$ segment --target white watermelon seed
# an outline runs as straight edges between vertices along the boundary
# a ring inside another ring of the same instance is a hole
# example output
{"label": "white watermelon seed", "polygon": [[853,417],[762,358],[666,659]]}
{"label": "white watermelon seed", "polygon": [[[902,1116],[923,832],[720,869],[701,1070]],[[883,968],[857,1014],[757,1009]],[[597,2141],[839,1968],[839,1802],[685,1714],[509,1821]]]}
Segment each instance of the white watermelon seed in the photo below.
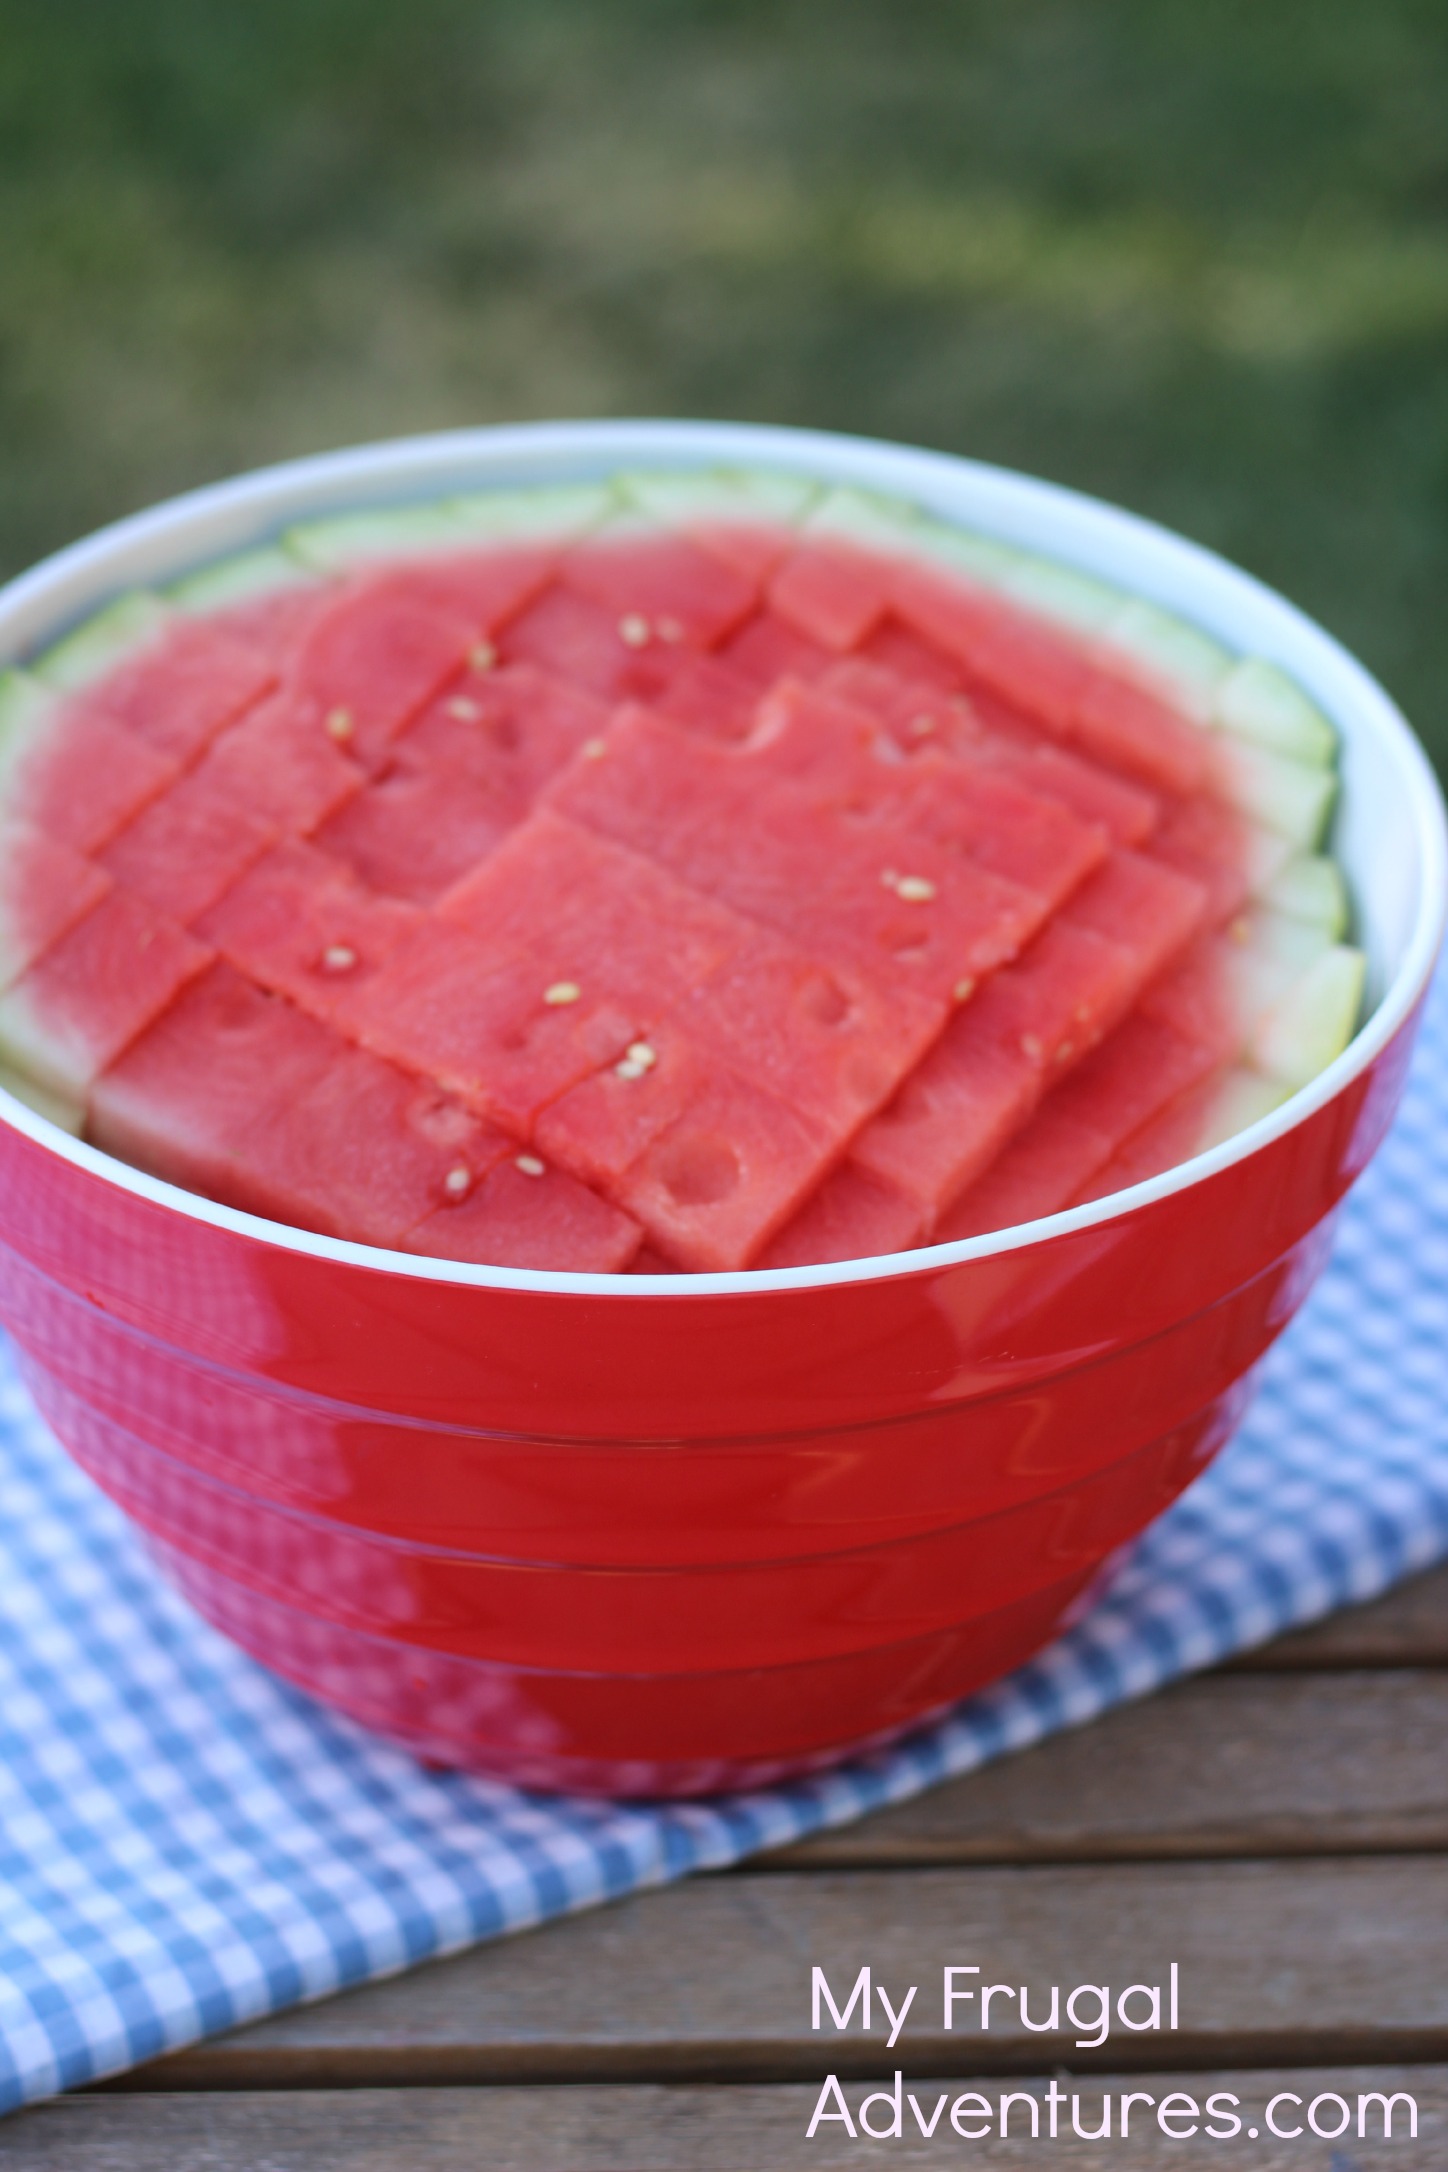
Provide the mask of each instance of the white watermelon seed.
{"label": "white watermelon seed", "polygon": [[955,983],[952,992],[955,1001],[959,1003],[965,1002],[973,995],[977,984],[975,978],[967,976],[960,979]]}
{"label": "white watermelon seed", "polygon": [[934,718],[926,714],[920,714],[911,719],[909,726],[909,731],[913,736],[920,737],[930,734],[936,729],[936,723]]}
{"label": "white watermelon seed", "polygon": [[579,984],[571,981],[559,981],[549,986],[544,993],[543,1000],[545,1004],[556,1007],[569,1005],[579,1001],[582,992]]}
{"label": "white watermelon seed", "polygon": [[497,652],[491,641],[483,640],[473,646],[468,653],[468,662],[473,671],[486,672],[492,669],[497,660]]}
{"label": "white watermelon seed", "polygon": [[580,751],[584,758],[592,761],[602,759],[607,750],[606,741],[600,737],[594,737],[584,742]]}
{"label": "white watermelon seed", "polygon": [[330,738],[339,743],[352,739],[355,728],[353,717],[349,710],[339,707],[330,711],[325,720],[325,728]]}
{"label": "white watermelon seed", "polygon": [[345,943],[337,943],[328,946],[324,949],[321,962],[326,971],[339,973],[349,971],[356,966],[358,959],[355,949]]}
{"label": "white watermelon seed", "polygon": [[625,614],[618,624],[619,637],[628,647],[639,648],[648,644],[650,637],[650,628],[647,619],[636,613]]}
{"label": "white watermelon seed", "polygon": [[449,701],[446,705],[447,714],[456,719],[463,721],[477,721],[482,713],[478,704],[465,697],[459,697]]}
{"label": "white watermelon seed", "polygon": [[471,1189],[472,1173],[466,1165],[458,1164],[448,1171],[443,1182],[443,1189],[450,1198],[459,1199]]}
{"label": "white watermelon seed", "polygon": [[523,1153],[515,1157],[515,1165],[520,1172],[530,1177],[542,1177],[546,1172],[546,1164],[533,1154]]}
{"label": "white watermelon seed", "polygon": [[936,894],[936,885],[927,878],[916,876],[904,876],[895,885],[898,894],[902,900],[913,902],[924,902],[934,898]]}

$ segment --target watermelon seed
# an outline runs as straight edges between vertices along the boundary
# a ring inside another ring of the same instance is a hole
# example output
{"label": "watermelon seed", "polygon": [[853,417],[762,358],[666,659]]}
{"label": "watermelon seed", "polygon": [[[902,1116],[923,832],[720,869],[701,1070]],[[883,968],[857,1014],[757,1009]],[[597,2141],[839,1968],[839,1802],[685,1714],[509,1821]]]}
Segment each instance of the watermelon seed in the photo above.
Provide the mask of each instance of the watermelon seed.
{"label": "watermelon seed", "polygon": [[472,1181],[472,1173],[466,1165],[460,1163],[448,1171],[443,1182],[443,1189],[450,1198],[460,1199],[470,1190]]}
{"label": "watermelon seed", "polygon": [[648,1042],[641,1040],[629,1045],[624,1057],[614,1068],[617,1075],[627,1080],[636,1079],[646,1074],[657,1062],[657,1053]]}
{"label": "watermelon seed", "polygon": [[655,630],[660,640],[669,643],[680,643],[684,638],[685,629],[677,619],[665,616],[656,621]]}
{"label": "watermelon seed", "polygon": [[595,737],[584,742],[581,751],[583,757],[591,761],[602,759],[607,750],[606,742],[603,738]]}
{"label": "watermelon seed", "polygon": [[521,1173],[533,1178],[542,1177],[546,1172],[546,1164],[534,1155],[523,1153],[515,1157],[515,1165]]}
{"label": "watermelon seed", "polygon": [[447,715],[462,721],[477,721],[482,713],[478,704],[465,697],[459,697],[449,701],[446,705]]}
{"label": "watermelon seed", "polygon": [[965,1002],[973,995],[977,984],[975,978],[967,976],[962,978],[955,983],[952,992],[955,1001],[959,1003]]}
{"label": "watermelon seed", "polygon": [[619,638],[629,647],[640,648],[646,645],[650,639],[650,629],[647,619],[636,613],[625,614],[618,624]]}
{"label": "watermelon seed", "polygon": [[556,1007],[569,1005],[578,1001],[582,993],[580,985],[571,981],[561,981],[551,985],[545,990],[543,1000],[545,1004]]}
{"label": "watermelon seed", "polygon": [[911,734],[916,737],[927,736],[936,729],[935,718],[922,713],[911,720],[908,728]]}
{"label": "watermelon seed", "polygon": [[1021,1037],[1020,1046],[1023,1054],[1033,1062],[1040,1062],[1044,1056],[1044,1046],[1036,1035],[1027,1034]]}
{"label": "watermelon seed", "polygon": [[329,972],[347,972],[354,968],[358,962],[357,952],[348,945],[339,943],[328,946],[323,952],[321,962],[324,969]]}
{"label": "watermelon seed", "polygon": [[339,743],[345,742],[353,737],[355,726],[351,712],[345,708],[338,707],[330,711],[325,719],[325,728],[330,738]]}
{"label": "watermelon seed", "polygon": [[492,669],[497,660],[497,651],[491,642],[485,640],[473,645],[468,654],[468,662],[473,671],[486,672]]}
{"label": "watermelon seed", "polygon": [[897,893],[902,900],[910,902],[924,902],[934,898],[936,894],[936,885],[927,878],[916,876],[907,876],[900,879],[895,886]]}

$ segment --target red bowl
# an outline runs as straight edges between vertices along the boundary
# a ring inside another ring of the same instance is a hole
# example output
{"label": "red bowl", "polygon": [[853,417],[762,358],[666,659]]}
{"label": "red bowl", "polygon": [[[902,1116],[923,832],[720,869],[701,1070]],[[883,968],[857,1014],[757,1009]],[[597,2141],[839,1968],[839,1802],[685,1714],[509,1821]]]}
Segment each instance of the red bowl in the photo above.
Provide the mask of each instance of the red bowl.
{"label": "red bowl", "polygon": [[39,1405],[70,1452],[136,1520],[162,1569],[206,1617],[283,1675],[425,1756],[539,1787],[682,1795],[796,1774],[888,1737],[1024,1661],[1079,1610],[1119,1550],[1199,1473],[1238,1421],[1255,1367],[1323,1266],[1334,1213],[1395,1111],[1448,897],[1443,809],[1423,754],[1384,693],[1328,636],[1243,573],[1133,517],[1040,483],[925,453],[805,433],[685,424],[587,424],[457,434],[296,463],[173,502],[64,552],[0,593],[0,654],[21,655],[123,587],[165,579],[316,513],[503,482],[573,478],[622,466],[755,462],[885,489],[1077,564],[1184,613],[1235,646],[1274,656],[1314,694],[1343,735],[1344,794],[1334,846],[1349,873],[1370,968],[1370,1017],[1344,1056],[1273,1116],[1209,1154],[1115,1197],[1008,1232],[910,1254],[789,1272],[618,1278],[455,1266],[316,1237],[216,1206],[109,1159],[0,1093],[0,1309]]}

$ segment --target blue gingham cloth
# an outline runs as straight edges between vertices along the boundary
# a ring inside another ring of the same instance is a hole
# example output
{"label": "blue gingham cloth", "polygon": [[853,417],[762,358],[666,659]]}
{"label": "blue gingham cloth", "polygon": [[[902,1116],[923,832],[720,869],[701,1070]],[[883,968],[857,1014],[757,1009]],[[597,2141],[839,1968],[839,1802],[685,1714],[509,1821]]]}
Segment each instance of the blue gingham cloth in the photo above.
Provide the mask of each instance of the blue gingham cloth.
{"label": "blue gingham cloth", "polygon": [[156,1580],[121,1517],[54,1445],[0,1354],[0,2110],[115,2072],[208,2034],[449,1951],[857,1817],[1384,1587],[1448,1552],[1448,975],[1429,1015],[1403,1116],[1346,1212],[1330,1271],[1267,1365],[1249,1418],[1225,1455],[1139,1544],[1106,1598],[1036,1662],[889,1751],[807,1783],[697,1804],[651,1808],[543,1798],[421,1767],[272,1677],[206,1627]]}

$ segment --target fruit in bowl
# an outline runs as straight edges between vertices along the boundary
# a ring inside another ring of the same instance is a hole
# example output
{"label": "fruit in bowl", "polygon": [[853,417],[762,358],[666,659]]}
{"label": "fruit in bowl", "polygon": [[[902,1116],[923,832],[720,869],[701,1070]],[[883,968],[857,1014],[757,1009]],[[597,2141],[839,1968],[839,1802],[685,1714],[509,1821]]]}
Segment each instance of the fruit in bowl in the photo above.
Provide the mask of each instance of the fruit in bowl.
{"label": "fruit in bowl", "polygon": [[[1239,574],[1138,522],[1032,483],[897,449],[718,426],[599,425],[470,435],[304,463],[163,508],[37,570],[0,602],[8,680],[0,775],[10,833],[0,1047],[19,1087],[87,1138],[11,1104],[0,1298],[42,1408],[201,1609],[273,1665],[427,1754],[544,1785],[683,1792],[797,1771],[900,1728],[1027,1656],[1231,1431],[1250,1369],[1312,1281],[1331,1211],[1390,1116],[1442,917],[1441,817],[1423,760],[1381,694],[1325,637]],[[1318,853],[1340,735],[1344,779],[1332,859]]]}

